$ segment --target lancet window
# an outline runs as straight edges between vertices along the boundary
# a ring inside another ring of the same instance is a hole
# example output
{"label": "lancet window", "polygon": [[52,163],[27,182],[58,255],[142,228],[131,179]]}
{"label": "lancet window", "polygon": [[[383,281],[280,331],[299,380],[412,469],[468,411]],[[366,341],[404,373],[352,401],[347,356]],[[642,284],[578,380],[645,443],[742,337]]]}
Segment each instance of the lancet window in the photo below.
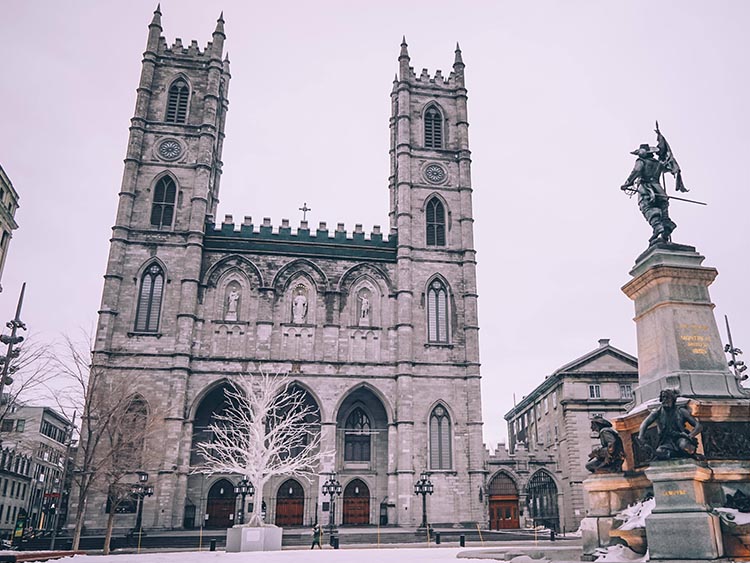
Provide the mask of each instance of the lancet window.
{"label": "lancet window", "polygon": [[445,285],[440,279],[435,279],[430,284],[427,293],[427,309],[428,341],[432,343],[448,343],[448,293]]}
{"label": "lancet window", "polygon": [[445,207],[438,197],[433,197],[427,202],[426,209],[426,244],[429,246],[445,246],[446,242],[446,220]]}
{"label": "lancet window", "polygon": [[165,121],[171,123],[185,123],[187,118],[189,92],[189,88],[186,82],[181,79],[177,79],[169,88],[168,98]]}
{"label": "lancet window", "polygon": [[443,120],[442,115],[436,107],[432,106],[425,110],[424,117],[424,144],[425,148],[439,149],[443,147]]}
{"label": "lancet window", "polygon": [[136,332],[158,332],[164,285],[164,273],[161,267],[157,264],[151,264],[144,273],[141,280],[136,317],[135,328]]}
{"label": "lancet window", "polygon": [[154,195],[150,221],[152,226],[159,227],[170,227],[173,221],[176,196],[176,184],[170,176],[166,175],[158,180],[154,188]]}

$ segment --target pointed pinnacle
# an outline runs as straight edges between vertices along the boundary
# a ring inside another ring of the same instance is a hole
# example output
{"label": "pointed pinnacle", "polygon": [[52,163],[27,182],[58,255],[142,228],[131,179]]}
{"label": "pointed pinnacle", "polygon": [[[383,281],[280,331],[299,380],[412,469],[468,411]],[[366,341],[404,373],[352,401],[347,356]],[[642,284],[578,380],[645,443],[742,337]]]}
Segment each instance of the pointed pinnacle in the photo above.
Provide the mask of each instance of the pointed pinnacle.
{"label": "pointed pinnacle", "polygon": [[228,63],[230,62],[229,57],[229,52],[227,51],[225,55],[224,61]]}
{"label": "pointed pinnacle", "polygon": [[454,67],[457,65],[463,65],[462,54],[459,43],[457,41],[455,53]]}
{"label": "pointed pinnacle", "polygon": [[401,48],[399,58],[404,57],[409,58],[408,50],[408,46],[406,42],[405,36],[403,36],[402,39]]}
{"label": "pointed pinnacle", "polygon": [[217,24],[215,29],[214,34],[219,33],[224,34],[224,24],[223,11],[222,11],[217,21]]}
{"label": "pointed pinnacle", "polygon": [[162,14],[160,8],[160,4],[157,4],[156,10],[154,11],[152,20],[150,25],[154,25],[161,26],[161,16]]}

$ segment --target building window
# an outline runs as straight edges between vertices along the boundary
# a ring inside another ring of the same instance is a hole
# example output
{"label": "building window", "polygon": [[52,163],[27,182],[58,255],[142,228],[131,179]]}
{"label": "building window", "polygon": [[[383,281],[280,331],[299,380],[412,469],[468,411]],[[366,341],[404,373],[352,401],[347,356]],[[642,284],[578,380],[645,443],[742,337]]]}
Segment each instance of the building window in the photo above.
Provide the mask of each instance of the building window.
{"label": "building window", "polygon": [[557,393],[555,390],[552,394],[552,405],[553,409],[556,409],[557,407]]}
{"label": "building window", "polygon": [[589,387],[589,398],[592,399],[597,399],[601,398],[601,394],[600,385],[596,384],[590,384]]}
{"label": "building window", "polygon": [[15,421],[13,420],[3,420],[1,425],[0,426],[0,431],[5,432],[9,432],[13,431],[13,429]]}
{"label": "building window", "polygon": [[544,412],[545,414],[549,413],[549,398],[547,397],[545,397],[543,402],[544,404]]}
{"label": "building window", "polygon": [[351,412],[346,421],[345,430],[344,458],[345,462],[369,462],[371,458],[371,423],[369,418],[362,408],[358,407]]}
{"label": "building window", "polygon": [[539,403],[536,403],[534,407],[536,415],[537,420],[541,419],[541,408]]}
{"label": "building window", "polygon": [[623,399],[632,399],[633,397],[632,385],[630,384],[620,384],[620,397]]}
{"label": "building window", "polygon": [[440,280],[434,279],[430,284],[427,294],[428,341],[432,343],[448,343],[448,299],[446,287]]}
{"label": "building window", "polygon": [[427,108],[424,114],[424,144],[425,148],[439,149],[443,147],[443,120],[440,112],[436,107],[432,106]]}
{"label": "building window", "polygon": [[189,92],[189,88],[186,82],[182,79],[178,79],[170,86],[169,91],[165,121],[172,123],[185,123],[187,115]]}
{"label": "building window", "polygon": [[16,423],[16,432],[23,432],[25,429],[25,420],[23,419],[19,419]]}
{"label": "building window", "polygon": [[451,436],[450,419],[445,408],[439,405],[434,408],[431,414],[429,427],[430,433],[430,468],[433,470],[446,470],[451,469]]}
{"label": "building window", "polygon": [[150,221],[152,226],[159,227],[171,227],[173,219],[176,196],[176,184],[170,176],[166,175],[159,179],[154,188],[154,194]]}
{"label": "building window", "polygon": [[426,211],[426,244],[429,246],[446,246],[446,225],[445,208],[443,204],[437,197],[433,197],[427,202]]}
{"label": "building window", "polygon": [[142,276],[136,316],[135,330],[139,332],[157,332],[160,318],[160,312],[164,282],[164,274],[161,268],[158,264],[152,264]]}

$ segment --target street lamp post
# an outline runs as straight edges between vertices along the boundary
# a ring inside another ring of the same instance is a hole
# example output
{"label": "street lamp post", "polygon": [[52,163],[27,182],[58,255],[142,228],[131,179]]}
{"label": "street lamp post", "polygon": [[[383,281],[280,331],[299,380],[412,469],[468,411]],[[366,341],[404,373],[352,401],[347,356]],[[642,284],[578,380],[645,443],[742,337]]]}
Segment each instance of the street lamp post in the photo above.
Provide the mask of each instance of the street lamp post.
{"label": "street lamp post", "polygon": [[335,496],[340,496],[342,493],[342,487],[340,483],[336,478],[336,473],[332,472],[322,486],[323,495],[326,495],[330,497],[329,528],[329,534],[332,539],[336,531],[335,522]]}
{"label": "street lamp post", "polygon": [[235,495],[241,497],[241,503],[238,518],[238,524],[243,526],[246,505],[245,502],[247,494],[252,497],[254,494],[254,488],[251,482],[244,476],[243,479],[234,488]]}
{"label": "street lamp post", "polygon": [[426,496],[429,494],[433,494],[434,490],[434,486],[430,480],[427,472],[423,472],[421,475],[419,480],[414,484],[414,491],[416,495],[422,495],[422,522],[418,529],[426,529],[428,525],[427,523],[426,500]]}
{"label": "street lamp post", "polygon": [[2,364],[0,378],[0,399],[2,398],[3,388],[7,385],[11,385],[13,381],[11,375],[18,369],[14,366],[11,366],[12,359],[17,358],[20,352],[19,348],[14,350],[14,345],[20,344],[25,338],[17,334],[18,329],[26,330],[26,325],[20,318],[21,311],[25,290],[25,281],[22,286],[17,305],[16,313],[14,318],[5,324],[11,331],[11,335],[0,335],[0,343],[7,345],[7,350],[5,356],[0,358],[0,364]]}
{"label": "street lamp post", "polygon": [[137,499],[137,512],[135,525],[130,535],[138,534],[138,543],[140,547],[141,538],[143,534],[142,529],[142,523],[143,503],[145,496],[152,496],[154,492],[154,486],[144,484],[148,481],[148,473],[144,472],[137,472],[139,479],[139,483],[134,483],[131,487],[131,492]]}

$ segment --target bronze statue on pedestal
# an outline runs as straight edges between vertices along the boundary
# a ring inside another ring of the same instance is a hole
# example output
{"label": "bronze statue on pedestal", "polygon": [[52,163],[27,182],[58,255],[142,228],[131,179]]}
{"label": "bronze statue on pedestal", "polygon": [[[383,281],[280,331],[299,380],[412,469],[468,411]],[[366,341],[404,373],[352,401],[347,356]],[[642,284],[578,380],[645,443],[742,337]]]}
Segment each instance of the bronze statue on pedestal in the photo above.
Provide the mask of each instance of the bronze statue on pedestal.
{"label": "bronze statue on pedestal", "polygon": [[[699,420],[692,415],[687,408],[676,405],[676,400],[679,395],[678,391],[674,389],[665,389],[660,392],[659,399],[662,405],[654,411],[642,422],[637,439],[645,449],[652,449],[645,441],[645,434],[651,424],[656,423],[658,435],[658,445],[653,453],[655,458],[662,460],[689,457],[697,458],[697,441],[696,436],[703,430]],[[687,431],[686,424],[692,425],[692,431]]]}
{"label": "bronze statue on pedestal", "polygon": [[625,457],[622,439],[609,421],[598,415],[592,418],[591,423],[591,430],[598,432],[601,446],[593,449],[589,456],[589,460],[586,465],[586,469],[593,473],[616,473],[621,472],[623,462]]}

